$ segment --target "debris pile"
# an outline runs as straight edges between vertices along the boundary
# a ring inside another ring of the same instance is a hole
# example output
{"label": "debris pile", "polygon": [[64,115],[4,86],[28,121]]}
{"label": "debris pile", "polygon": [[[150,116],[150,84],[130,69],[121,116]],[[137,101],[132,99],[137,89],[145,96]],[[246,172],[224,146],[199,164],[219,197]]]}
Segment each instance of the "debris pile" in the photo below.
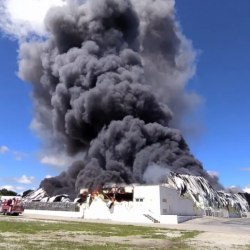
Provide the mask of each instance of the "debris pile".
{"label": "debris pile", "polygon": [[43,188],[40,188],[34,191],[29,193],[27,196],[23,197],[23,202],[58,202],[69,202],[71,201],[69,197],[69,195],[65,194],[58,195],[50,197],[47,193]]}
{"label": "debris pile", "polygon": [[22,201],[24,205],[25,209],[40,210],[46,210],[65,211],[79,211],[78,207],[75,203],[71,201],[68,195],[64,194],[50,197],[43,188],[39,188],[39,189],[29,193],[29,194],[22,198]]}
{"label": "debris pile", "polygon": [[230,216],[241,217],[247,216],[247,214],[250,210],[249,204],[246,198],[248,194],[234,193],[228,193],[222,190],[220,191],[215,190],[208,182],[204,177],[198,176],[186,175],[174,173],[169,174],[167,182],[172,186],[179,190],[181,195],[189,197],[195,202],[196,206],[204,210],[207,215],[221,216],[230,217]]}

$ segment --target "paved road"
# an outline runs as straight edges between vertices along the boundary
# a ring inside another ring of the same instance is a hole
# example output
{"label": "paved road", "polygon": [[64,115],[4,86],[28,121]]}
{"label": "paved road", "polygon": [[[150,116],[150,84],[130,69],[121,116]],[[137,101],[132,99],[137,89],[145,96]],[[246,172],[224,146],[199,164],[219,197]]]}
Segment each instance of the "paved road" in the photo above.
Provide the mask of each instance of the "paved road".
{"label": "paved road", "polygon": [[194,239],[192,241],[194,245],[202,246],[206,249],[225,249],[229,250],[241,249],[245,249],[250,250],[250,218],[224,218],[204,217],[206,218],[201,218],[193,220],[177,225],[176,229],[177,228],[181,229],[198,230],[203,232]]}
{"label": "paved road", "polygon": [[187,229],[191,229],[205,231],[222,232],[243,233],[248,233],[249,235],[249,240],[250,238],[250,218],[225,218],[207,217],[203,217],[205,218],[200,218],[188,221],[184,223],[177,225],[178,228]]}

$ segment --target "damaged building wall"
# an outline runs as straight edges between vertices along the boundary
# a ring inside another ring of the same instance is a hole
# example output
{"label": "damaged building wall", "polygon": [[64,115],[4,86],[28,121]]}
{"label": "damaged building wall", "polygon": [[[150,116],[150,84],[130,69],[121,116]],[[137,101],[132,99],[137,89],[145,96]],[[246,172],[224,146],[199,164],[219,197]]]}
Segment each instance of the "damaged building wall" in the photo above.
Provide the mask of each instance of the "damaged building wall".
{"label": "damaged building wall", "polygon": [[153,214],[157,216],[162,215],[173,215],[194,216],[199,216],[203,214],[202,210],[196,206],[192,199],[190,197],[189,199],[181,196],[177,190],[172,187],[161,185],[153,185],[147,186],[135,186],[134,191],[134,202],[135,206],[139,208],[143,213],[149,213]]}
{"label": "damaged building wall", "polygon": [[200,208],[196,206],[196,205],[191,198],[180,196],[176,189],[167,187],[165,186],[159,186],[160,190],[160,201],[161,215],[171,215],[192,216],[199,216],[203,215],[203,210]]}
{"label": "damaged building wall", "polygon": [[[212,187],[205,179],[199,176],[184,175],[173,173],[169,174],[168,182],[160,185],[141,185],[135,184],[127,186],[115,184],[110,184],[95,192],[89,192],[87,188],[82,190],[86,197],[79,202],[79,198],[75,199],[75,203],[82,204],[78,216],[88,219],[105,219],[117,221],[129,222],[150,223],[157,222],[169,224],[175,224],[196,216],[238,217],[245,217],[249,216],[249,205],[245,197],[241,194],[226,193],[225,191],[215,191]],[[61,199],[65,200],[65,195],[50,197],[41,188],[24,198],[25,202],[40,201],[44,203],[61,202]]]}
{"label": "damaged building wall", "polygon": [[95,196],[91,204],[87,202],[83,204],[84,208],[84,218],[89,219],[109,219],[117,221],[149,223],[162,222],[171,224],[178,223],[178,216],[182,216],[188,218],[195,216],[199,216],[203,215],[203,211],[197,208],[192,200],[180,196],[177,190],[173,188],[161,185],[141,185],[139,186],[134,186],[134,197],[133,202],[121,201],[123,202],[114,202],[113,206],[109,208],[102,197],[103,196]]}
{"label": "damaged building wall", "polygon": [[228,193],[223,190],[219,191],[215,190],[208,182],[204,177],[198,176],[186,175],[174,173],[170,173],[168,177],[167,182],[172,186],[178,190],[183,197],[188,197],[193,200],[197,207],[203,210],[205,215],[209,216],[226,217],[248,217],[250,209],[249,204],[246,198],[240,194],[234,193]]}

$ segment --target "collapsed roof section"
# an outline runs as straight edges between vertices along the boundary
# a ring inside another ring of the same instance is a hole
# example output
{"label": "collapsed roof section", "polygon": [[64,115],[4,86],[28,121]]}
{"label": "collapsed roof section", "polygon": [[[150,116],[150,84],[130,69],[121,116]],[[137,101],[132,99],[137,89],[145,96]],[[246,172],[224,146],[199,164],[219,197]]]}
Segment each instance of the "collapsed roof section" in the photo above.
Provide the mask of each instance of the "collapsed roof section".
{"label": "collapsed roof section", "polygon": [[208,182],[204,177],[198,176],[186,175],[174,173],[170,173],[167,180],[168,184],[169,184],[179,190],[181,195],[188,196],[195,202],[197,206],[205,210],[209,209],[212,210],[216,210],[224,208],[228,209],[234,209],[239,212],[243,214],[247,214],[250,210],[250,205],[247,199],[247,195],[242,194],[238,193],[228,193],[222,190],[218,191],[214,190],[212,186]]}

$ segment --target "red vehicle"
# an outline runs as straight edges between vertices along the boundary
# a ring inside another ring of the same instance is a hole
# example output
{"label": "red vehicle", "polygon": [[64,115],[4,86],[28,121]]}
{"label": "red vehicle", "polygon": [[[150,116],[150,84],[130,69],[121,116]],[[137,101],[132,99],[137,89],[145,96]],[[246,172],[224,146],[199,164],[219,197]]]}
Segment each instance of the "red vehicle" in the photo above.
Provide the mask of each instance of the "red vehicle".
{"label": "red vehicle", "polygon": [[0,204],[0,213],[2,213],[8,215],[17,215],[21,214],[24,210],[24,208],[21,202],[22,201],[17,200],[14,198],[7,201],[2,201]]}

